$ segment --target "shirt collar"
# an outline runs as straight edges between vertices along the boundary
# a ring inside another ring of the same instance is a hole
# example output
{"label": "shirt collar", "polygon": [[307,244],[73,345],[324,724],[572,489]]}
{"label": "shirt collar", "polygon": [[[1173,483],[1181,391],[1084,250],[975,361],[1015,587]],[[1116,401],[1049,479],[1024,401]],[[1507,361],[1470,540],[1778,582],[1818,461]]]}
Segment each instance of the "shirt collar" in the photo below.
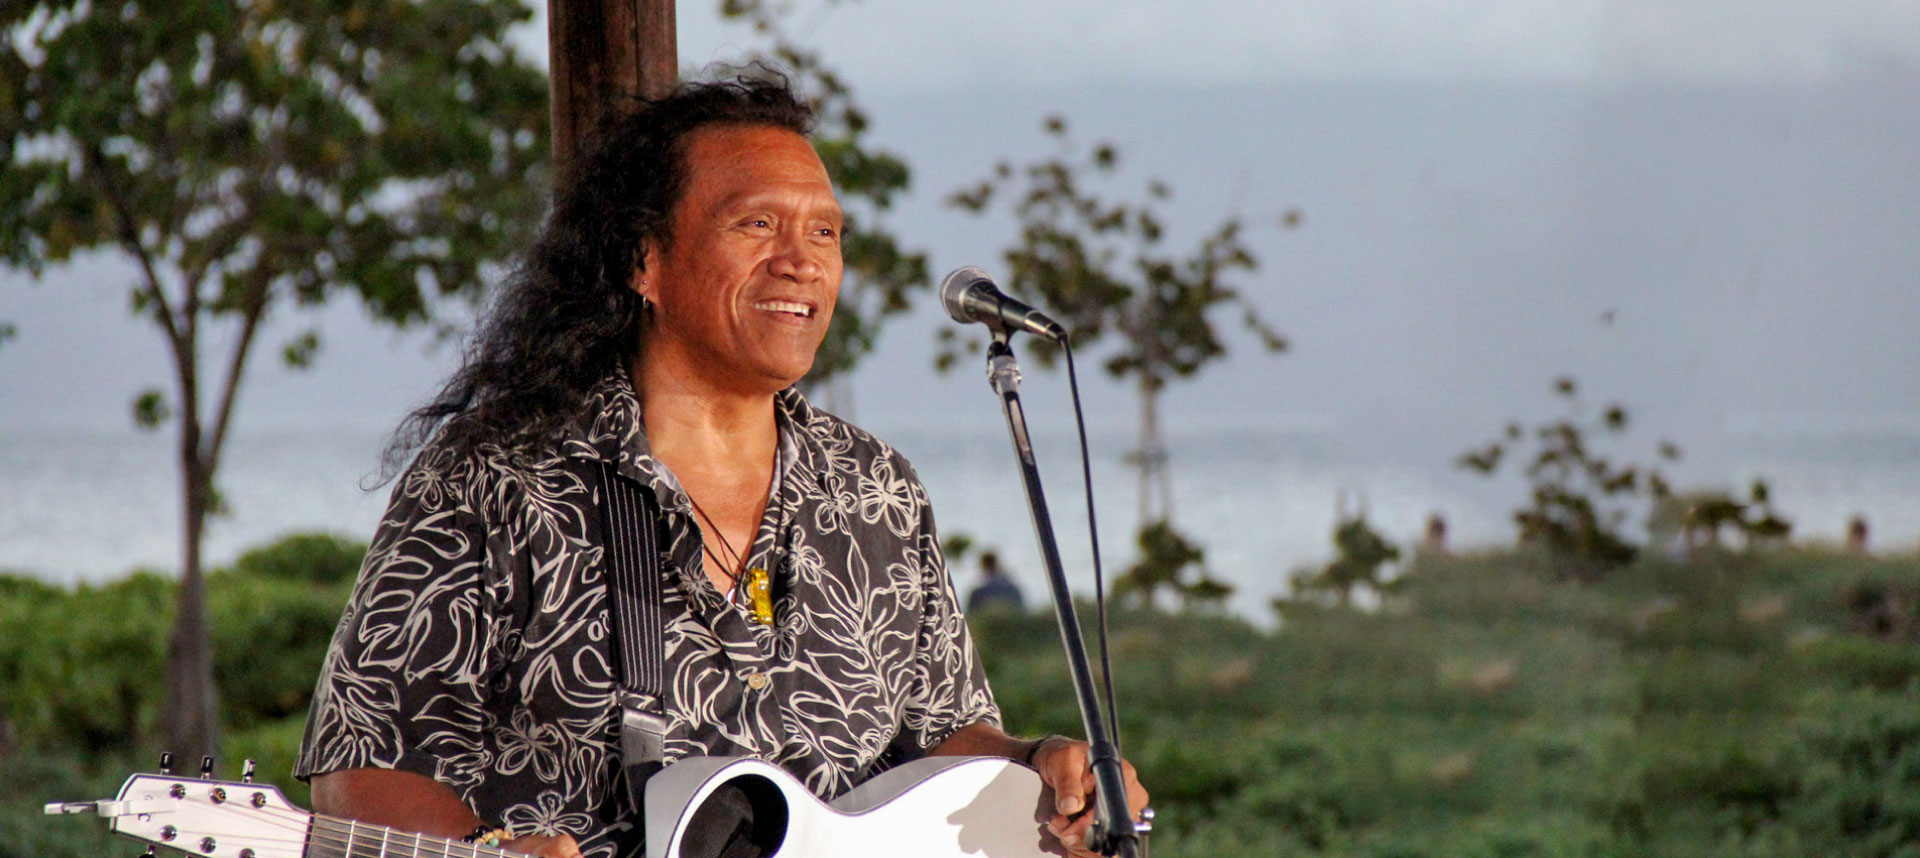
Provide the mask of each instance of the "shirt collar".
{"label": "shirt collar", "polygon": [[[612,463],[621,474],[651,487],[662,502],[683,505],[673,499],[684,495],[672,474],[653,457],[641,417],[641,406],[627,370],[616,367],[589,389],[577,417],[564,428],[559,439],[562,455]],[[772,491],[776,496],[783,481],[800,473],[811,474],[816,484],[823,484],[828,458],[812,428],[823,417],[796,389],[788,388],[777,393],[774,400],[778,442]]]}

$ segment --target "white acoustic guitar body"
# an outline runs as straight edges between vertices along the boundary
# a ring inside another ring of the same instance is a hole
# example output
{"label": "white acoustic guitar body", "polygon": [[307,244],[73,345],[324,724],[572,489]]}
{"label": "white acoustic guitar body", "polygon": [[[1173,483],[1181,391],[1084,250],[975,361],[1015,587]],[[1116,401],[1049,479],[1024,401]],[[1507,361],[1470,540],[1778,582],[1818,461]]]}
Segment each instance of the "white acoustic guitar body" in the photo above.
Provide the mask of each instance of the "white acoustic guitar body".
{"label": "white acoustic guitar body", "polygon": [[766,761],[750,758],[693,758],[675,762],[650,778],[646,788],[646,858],[710,858],[689,847],[689,832],[704,805],[722,791],[749,796],[759,818],[784,821],[784,830],[771,836],[778,845],[768,858],[1037,858],[1067,854],[1044,826],[1043,786],[1036,772],[1005,759],[985,757],[932,757],[908,763],[877,776],[830,803],[822,802],[787,772]]}
{"label": "white acoustic guitar body", "polygon": [[[752,808],[751,841],[766,858],[1040,858],[1067,854],[1044,826],[1043,786],[1034,771],[997,757],[933,757],[903,765],[867,781],[829,804],[822,802],[783,769],[759,759],[695,757],[668,766],[649,779],[646,789],[646,858],[716,858],[711,831],[735,832],[736,826],[704,825],[730,806]],[[163,773],[132,775],[114,800],[48,803],[47,814],[91,814],[109,820],[111,831],[198,858],[526,858],[505,850],[301,811],[269,785]]]}

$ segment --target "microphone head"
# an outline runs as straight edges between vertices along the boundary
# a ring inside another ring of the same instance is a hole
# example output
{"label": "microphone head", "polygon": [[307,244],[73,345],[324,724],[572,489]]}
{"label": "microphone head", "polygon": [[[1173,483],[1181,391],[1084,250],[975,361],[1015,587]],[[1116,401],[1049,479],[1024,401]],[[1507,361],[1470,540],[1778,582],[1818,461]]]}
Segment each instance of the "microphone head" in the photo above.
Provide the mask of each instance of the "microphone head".
{"label": "microphone head", "polygon": [[966,297],[976,284],[984,283],[992,289],[992,280],[984,270],[973,266],[967,266],[955,270],[943,280],[940,290],[940,299],[945,309],[955,321],[965,323],[975,321],[975,316],[968,312]]}

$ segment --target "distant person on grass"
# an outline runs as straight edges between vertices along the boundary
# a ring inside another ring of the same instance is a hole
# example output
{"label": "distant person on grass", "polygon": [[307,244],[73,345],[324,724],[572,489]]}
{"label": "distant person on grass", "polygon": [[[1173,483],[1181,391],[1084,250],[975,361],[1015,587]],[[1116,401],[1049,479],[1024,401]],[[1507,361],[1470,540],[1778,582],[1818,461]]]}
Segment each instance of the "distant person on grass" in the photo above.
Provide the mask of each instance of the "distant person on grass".
{"label": "distant person on grass", "polygon": [[969,614],[976,614],[986,610],[1002,610],[1014,612],[1024,611],[1024,600],[1021,590],[1005,573],[994,551],[985,551],[980,558],[982,582],[969,593],[966,610]]}

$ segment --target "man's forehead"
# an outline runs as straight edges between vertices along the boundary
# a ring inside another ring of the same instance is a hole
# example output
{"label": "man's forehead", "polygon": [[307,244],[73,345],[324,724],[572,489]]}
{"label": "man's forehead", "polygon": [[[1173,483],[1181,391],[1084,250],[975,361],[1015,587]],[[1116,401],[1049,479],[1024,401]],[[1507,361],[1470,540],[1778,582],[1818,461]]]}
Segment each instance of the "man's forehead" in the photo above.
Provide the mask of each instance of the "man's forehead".
{"label": "man's forehead", "polygon": [[711,145],[696,145],[695,156],[689,159],[694,184],[704,186],[705,208],[709,214],[763,205],[800,203],[810,213],[838,218],[842,214],[827,170],[804,137],[781,129],[752,129],[763,133],[724,139],[709,138]]}
{"label": "man's forehead", "polygon": [[813,183],[790,182],[766,182],[747,186],[717,197],[709,208],[709,214],[718,214],[761,206],[788,203],[816,195],[820,198],[807,200],[807,215],[828,218],[837,221],[843,217],[842,210],[832,192],[831,184],[819,183],[826,193],[822,195],[811,193]]}

